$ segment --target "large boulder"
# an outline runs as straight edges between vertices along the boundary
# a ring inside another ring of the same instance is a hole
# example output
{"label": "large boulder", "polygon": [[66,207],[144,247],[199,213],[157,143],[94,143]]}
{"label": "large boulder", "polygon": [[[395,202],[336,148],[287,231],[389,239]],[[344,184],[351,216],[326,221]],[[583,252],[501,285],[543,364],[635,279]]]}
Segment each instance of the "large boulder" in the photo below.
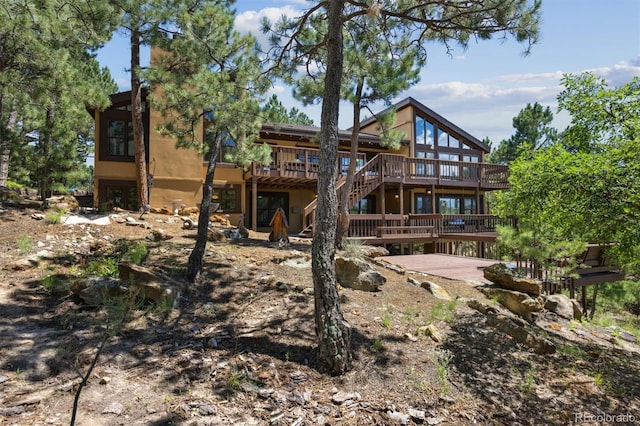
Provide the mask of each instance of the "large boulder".
{"label": "large boulder", "polygon": [[357,290],[373,292],[379,291],[379,287],[386,282],[386,278],[372,266],[368,263],[360,259],[340,257],[336,257],[336,273],[337,281],[344,287],[351,288]]}
{"label": "large boulder", "polygon": [[483,269],[484,277],[498,286],[507,289],[525,293],[536,296],[541,294],[541,283],[537,280],[518,276],[514,270],[503,263],[496,263]]}
{"label": "large boulder", "polygon": [[58,196],[54,196],[47,199],[47,203],[49,208],[56,210],[61,210],[67,212],[74,211],[79,208],[79,204],[77,200],[74,196],[70,195],[62,195]]}
{"label": "large boulder", "polygon": [[532,313],[543,310],[544,306],[542,298],[538,297],[533,299],[529,294],[511,290],[489,286],[479,288],[485,295],[491,298],[496,298],[498,302],[512,312],[529,321],[532,321]]}
{"label": "large boulder", "polygon": [[147,268],[130,263],[120,262],[118,266],[119,270],[119,278],[121,283],[128,286],[132,295],[150,300],[157,304],[164,304],[173,306],[179,296],[182,287],[180,283],[162,274],[153,271]]}
{"label": "large boulder", "polygon": [[556,294],[547,296],[544,308],[548,310],[555,313],[561,317],[570,320],[574,319],[574,305],[572,301],[566,296],[562,294]]}
{"label": "large boulder", "polygon": [[420,284],[422,288],[426,289],[428,291],[436,298],[442,300],[449,301],[453,300],[452,296],[444,289],[436,284],[430,281],[425,281]]}
{"label": "large boulder", "polygon": [[363,245],[359,247],[360,253],[364,256],[372,258],[384,256],[388,256],[389,252],[386,248],[379,246]]}
{"label": "large boulder", "polygon": [[108,277],[91,276],[79,279],[73,282],[69,290],[83,300],[84,303],[90,306],[100,306],[104,301],[125,295],[129,292],[127,289],[121,285],[119,281]]}

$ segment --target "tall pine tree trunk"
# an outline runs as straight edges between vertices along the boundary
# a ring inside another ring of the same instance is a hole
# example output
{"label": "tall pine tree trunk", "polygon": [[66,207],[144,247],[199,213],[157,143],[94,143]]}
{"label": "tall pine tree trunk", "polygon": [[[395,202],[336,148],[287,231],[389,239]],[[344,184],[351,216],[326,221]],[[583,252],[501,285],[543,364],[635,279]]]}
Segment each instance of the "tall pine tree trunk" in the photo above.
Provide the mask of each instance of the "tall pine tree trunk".
{"label": "tall pine tree trunk", "polygon": [[209,216],[210,205],[213,192],[213,181],[217,157],[220,147],[222,139],[222,134],[217,134],[214,140],[213,146],[209,146],[210,152],[209,161],[203,185],[203,193],[198,222],[198,227],[196,243],[189,257],[187,273],[187,277],[190,282],[195,282],[198,278],[202,270],[204,253],[206,246],[208,234]]}
{"label": "tall pine tree trunk", "polygon": [[350,159],[345,183],[342,188],[339,206],[339,213],[336,231],[336,249],[344,249],[349,227],[349,207],[348,203],[350,194],[353,186],[357,162],[358,144],[358,138],[360,130],[360,116],[361,106],[360,106],[364,81],[360,79],[357,86],[353,103],[353,124],[350,142]]}
{"label": "tall pine tree trunk", "polygon": [[335,270],[335,244],[337,212],[336,180],[337,176],[338,128],[338,118],[343,55],[342,22],[343,0],[329,0],[328,5],[328,57],[321,120],[321,135],[318,177],[318,202],[316,218],[316,227],[312,247],[312,268],[314,285],[316,334],[318,339],[320,364],[331,374],[338,375],[347,371],[350,367],[352,354],[350,346],[351,328],[340,311]]}
{"label": "tall pine tree trunk", "polygon": [[[0,133],[0,187],[6,187],[8,179],[9,166],[11,158],[11,147],[14,136],[17,123],[18,114],[13,108],[9,114],[7,125]],[[2,108],[2,105],[0,105],[0,112]]]}
{"label": "tall pine tree trunk", "polygon": [[41,163],[40,172],[39,170],[40,193],[43,209],[48,207],[47,197],[48,199],[51,195],[51,163],[51,150],[53,146],[55,110],[55,99],[47,109],[45,121],[45,125],[43,137],[39,139],[40,149]]}
{"label": "tall pine tree trunk", "polygon": [[141,36],[139,30],[131,29],[131,95],[133,136],[135,150],[136,183],[138,203],[140,209],[145,209],[149,202],[148,195],[149,197],[146,164],[146,150],[144,142],[144,127],[142,116],[142,99],[141,84],[139,76],[140,66],[140,40]]}

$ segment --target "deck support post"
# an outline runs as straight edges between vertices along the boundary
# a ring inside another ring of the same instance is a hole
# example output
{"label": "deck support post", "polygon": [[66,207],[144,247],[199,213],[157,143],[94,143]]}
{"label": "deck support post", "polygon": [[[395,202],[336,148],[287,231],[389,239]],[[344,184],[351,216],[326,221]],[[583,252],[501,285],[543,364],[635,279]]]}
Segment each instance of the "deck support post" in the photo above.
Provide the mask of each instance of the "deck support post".
{"label": "deck support post", "polygon": [[380,205],[383,221],[384,223],[386,211],[385,188],[385,182],[381,183],[379,191]]}
{"label": "deck support post", "polygon": [[435,186],[436,185],[431,185],[431,205],[432,203],[431,209],[431,213],[433,214],[437,213],[436,207],[437,207],[436,203]]}
{"label": "deck support post", "polygon": [[251,191],[251,201],[252,199],[251,208],[251,228],[253,231],[257,231],[257,179],[255,176],[252,178]]}

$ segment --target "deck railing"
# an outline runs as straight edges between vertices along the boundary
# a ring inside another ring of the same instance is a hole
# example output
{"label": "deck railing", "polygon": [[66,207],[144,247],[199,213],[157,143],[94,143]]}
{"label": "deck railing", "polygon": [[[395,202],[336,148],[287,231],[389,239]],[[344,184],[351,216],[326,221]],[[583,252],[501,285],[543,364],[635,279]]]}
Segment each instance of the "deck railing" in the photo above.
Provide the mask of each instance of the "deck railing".
{"label": "deck railing", "polygon": [[457,215],[441,214],[411,214],[407,215],[391,214],[355,214],[350,216],[349,238],[372,238],[380,234],[378,227],[412,227],[421,228],[432,227],[434,235],[461,233],[472,233],[495,232],[497,226],[503,226],[516,227],[515,218],[502,219],[497,216],[481,214],[461,214]]}
{"label": "deck railing", "polygon": [[458,182],[464,182],[470,185],[476,185],[487,188],[508,188],[508,166],[497,164],[433,159],[415,158],[389,154],[378,154],[381,164],[380,168],[386,181],[391,181],[395,179],[401,179],[406,182],[413,181],[422,181],[443,184]]}
{"label": "deck railing", "polygon": [[[378,176],[386,182],[396,182],[434,184],[440,185],[453,184],[491,189],[503,189],[508,188],[508,166],[496,164],[406,157],[401,155],[387,154],[379,154],[368,162],[376,164],[368,172],[368,176]],[[317,177],[319,158],[319,150],[315,149],[288,147],[272,147],[272,160],[269,164],[259,165],[254,163],[251,171],[254,176],[301,178],[312,179]],[[338,152],[338,161],[341,174],[346,174],[350,160],[348,152]],[[365,154],[358,154],[357,161],[358,166],[362,167],[366,161]]]}
{"label": "deck railing", "polygon": [[[254,163],[252,167],[252,173],[256,176],[287,177],[312,178],[317,178],[319,162],[319,150],[315,149],[288,147],[272,147],[271,159],[271,163],[261,165]],[[338,163],[340,166],[340,174],[346,174],[349,165],[350,157],[349,152],[338,152]],[[358,164],[365,164],[365,154],[358,154],[357,159]]]}

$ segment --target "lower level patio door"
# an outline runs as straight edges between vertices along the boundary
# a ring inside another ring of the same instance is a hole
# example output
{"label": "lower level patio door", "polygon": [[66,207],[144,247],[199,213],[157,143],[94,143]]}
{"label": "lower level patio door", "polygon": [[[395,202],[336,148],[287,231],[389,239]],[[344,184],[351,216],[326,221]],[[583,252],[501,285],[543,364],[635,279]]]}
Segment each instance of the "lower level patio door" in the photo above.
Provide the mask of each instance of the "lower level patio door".
{"label": "lower level patio door", "polygon": [[289,194],[285,192],[258,192],[257,197],[257,227],[268,227],[271,220],[278,208],[282,208],[287,214],[287,218],[288,220],[289,208]]}

